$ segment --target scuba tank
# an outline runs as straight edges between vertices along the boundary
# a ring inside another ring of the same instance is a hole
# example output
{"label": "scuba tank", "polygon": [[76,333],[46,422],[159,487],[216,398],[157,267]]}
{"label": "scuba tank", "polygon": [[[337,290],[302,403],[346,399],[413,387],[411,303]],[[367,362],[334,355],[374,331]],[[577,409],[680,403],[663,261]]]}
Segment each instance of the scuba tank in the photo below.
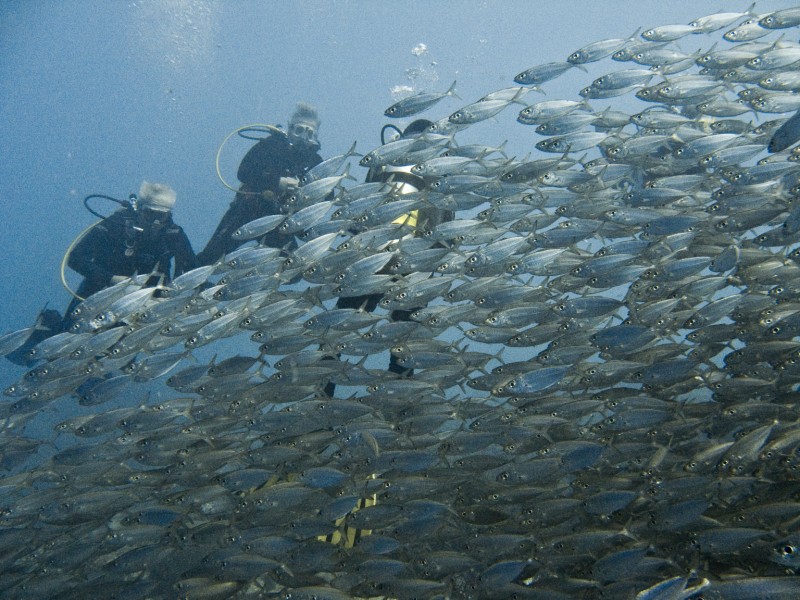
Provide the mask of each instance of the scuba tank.
{"label": "scuba tank", "polygon": [[[398,195],[414,193],[424,190],[427,186],[425,181],[422,177],[412,173],[413,164],[399,166],[391,165],[386,165],[370,169],[366,178],[366,182],[384,182],[394,184]],[[398,134],[398,138],[404,138],[423,133],[432,123],[424,119],[418,119],[409,124],[402,132],[393,124],[384,125],[381,131],[381,144],[387,144],[385,137],[387,129],[392,129]],[[396,224],[404,224],[416,229],[419,222],[419,208],[399,217],[392,222]]]}
{"label": "scuba tank", "polygon": [[[365,181],[370,182],[382,181],[395,184],[398,195],[420,192],[424,192],[428,187],[426,180],[422,177],[412,172],[413,163],[406,165],[387,165],[371,168]],[[432,206],[425,206],[400,217],[393,222],[397,224],[405,224],[414,228],[417,236],[422,235],[425,230],[431,229],[440,223],[454,219],[454,213],[443,211]],[[408,125],[402,132],[392,124],[384,125],[381,131],[381,144],[386,144],[385,134],[388,129],[392,129],[399,134],[399,138],[404,138],[423,135],[433,123],[425,119],[417,119]]]}

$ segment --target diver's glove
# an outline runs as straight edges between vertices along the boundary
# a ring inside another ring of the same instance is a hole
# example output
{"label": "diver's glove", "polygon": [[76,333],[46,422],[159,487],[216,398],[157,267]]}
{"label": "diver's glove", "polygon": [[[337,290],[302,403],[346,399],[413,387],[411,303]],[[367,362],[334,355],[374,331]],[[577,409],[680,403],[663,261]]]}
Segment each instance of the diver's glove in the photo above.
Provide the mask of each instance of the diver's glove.
{"label": "diver's glove", "polygon": [[298,188],[299,184],[298,178],[292,177],[281,177],[279,180],[279,189],[282,194],[292,193]]}

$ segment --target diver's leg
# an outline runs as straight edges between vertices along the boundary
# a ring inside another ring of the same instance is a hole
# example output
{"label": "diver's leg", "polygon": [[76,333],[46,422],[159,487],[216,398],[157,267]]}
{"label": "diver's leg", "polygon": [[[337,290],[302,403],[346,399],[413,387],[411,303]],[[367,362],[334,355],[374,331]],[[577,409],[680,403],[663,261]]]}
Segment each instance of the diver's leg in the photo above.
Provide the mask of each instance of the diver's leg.
{"label": "diver's leg", "polygon": [[[413,375],[413,369],[405,367],[399,364],[396,356],[390,353],[390,358],[388,370],[394,373],[405,376],[409,376]],[[395,310],[390,313],[390,316],[393,321],[411,321],[411,315],[416,309],[410,310]]]}

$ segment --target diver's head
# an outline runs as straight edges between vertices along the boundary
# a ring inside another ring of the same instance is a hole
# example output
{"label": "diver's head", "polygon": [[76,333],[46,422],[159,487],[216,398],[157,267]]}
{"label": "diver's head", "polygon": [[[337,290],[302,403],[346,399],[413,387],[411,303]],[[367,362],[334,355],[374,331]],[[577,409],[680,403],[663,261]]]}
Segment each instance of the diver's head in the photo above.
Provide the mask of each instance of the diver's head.
{"label": "diver's head", "polygon": [[151,183],[144,181],[141,185],[139,190],[137,202],[137,212],[139,221],[156,227],[162,226],[168,222],[171,217],[171,212],[176,201],[176,193],[169,185],[158,183]]}
{"label": "diver's head", "polygon": [[320,123],[316,108],[308,103],[299,102],[289,122],[287,134],[290,142],[294,145],[307,148],[315,151],[319,149],[320,144],[317,138],[317,134]]}

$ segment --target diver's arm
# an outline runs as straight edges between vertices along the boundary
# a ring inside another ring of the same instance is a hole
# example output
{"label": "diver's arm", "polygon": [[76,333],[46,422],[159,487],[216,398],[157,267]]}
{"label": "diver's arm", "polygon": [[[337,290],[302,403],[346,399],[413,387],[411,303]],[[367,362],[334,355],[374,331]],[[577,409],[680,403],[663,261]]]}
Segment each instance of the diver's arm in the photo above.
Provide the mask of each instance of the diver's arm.
{"label": "diver's arm", "polygon": [[173,234],[173,251],[175,260],[174,273],[174,278],[185,272],[196,268],[199,264],[188,237],[181,227],[177,227],[177,231]]}
{"label": "diver's arm", "polygon": [[237,174],[239,180],[253,191],[263,192],[269,190],[277,194],[279,190],[279,180],[283,173],[282,161],[279,160],[279,143],[276,137],[271,136],[259,142],[249,150],[241,162]]}
{"label": "diver's arm", "polygon": [[97,225],[73,248],[68,260],[68,266],[91,282],[95,286],[104,286],[115,275],[99,262],[100,256],[110,250],[110,242],[106,222]]}

